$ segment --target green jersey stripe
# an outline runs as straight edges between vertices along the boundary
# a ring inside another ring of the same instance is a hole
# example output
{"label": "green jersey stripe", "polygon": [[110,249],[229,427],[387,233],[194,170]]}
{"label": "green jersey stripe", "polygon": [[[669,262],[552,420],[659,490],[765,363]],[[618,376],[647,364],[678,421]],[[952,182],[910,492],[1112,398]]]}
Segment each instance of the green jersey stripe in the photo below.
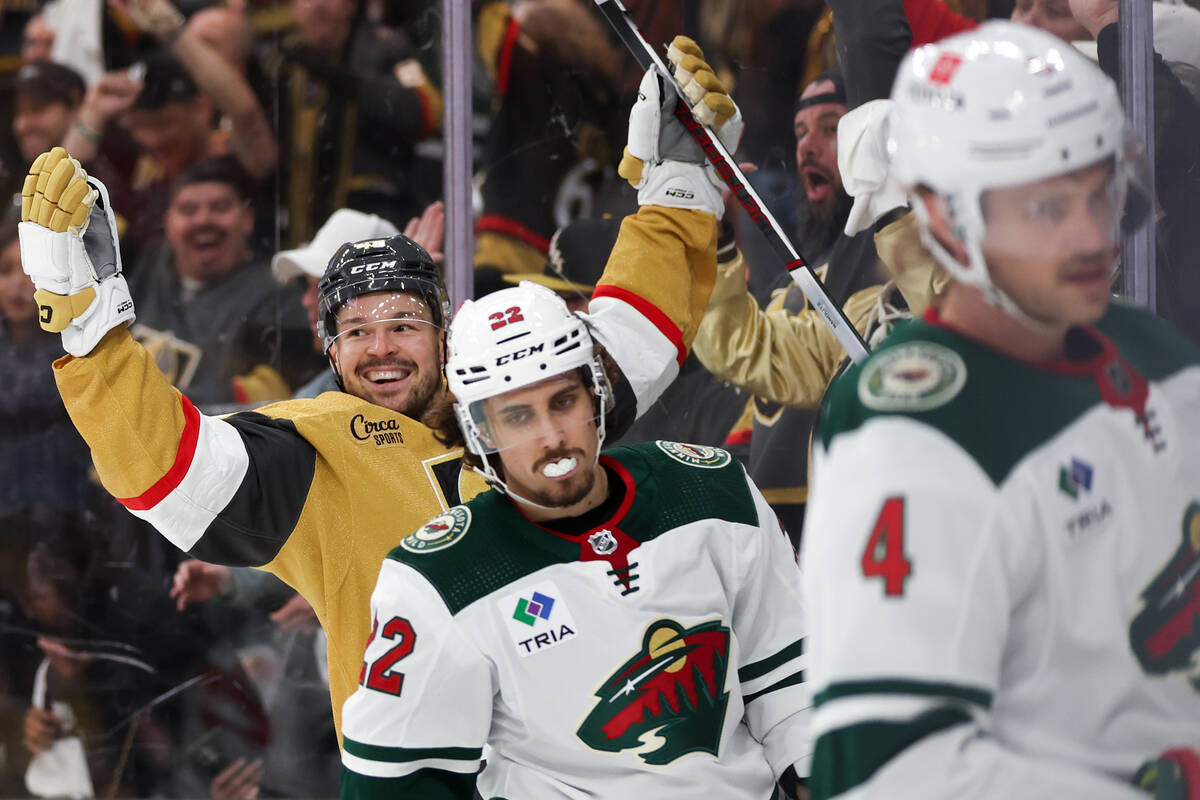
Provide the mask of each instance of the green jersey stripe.
{"label": "green jersey stripe", "polygon": [[804,639],[802,638],[782,649],[773,655],[759,661],[748,664],[738,670],[738,680],[743,683],[760,677],[804,653]]}
{"label": "green jersey stripe", "polygon": [[422,769],[402,778],[382,778],[358,774],[348,769],[343,769],[340,794],[346,800],[392,800],[398,797],[419,797],[423,800],[468,800],[475,796],[476,773],[462,774],[433,769]]}
{"label": "green jersey stripe", "polygon": [[347,753],[368,760],[381,762],[400,763],[422,760],[441,759],[470,761],[482,758],[482,749],[462,747],[421,748],[388,747],[358,742],[345,737],[344,748]]}
{"label": "green jersey stripe", "polygon": [[837,729],[818,737],[812,763],[812,777],[809,784],[812,800],[823,800],[844,794],[870,779],[878,769],[898,753],[923,737],[949,727],[969,721],[969,714],[959,709],[936,709],[921,715],[909,722],[864,722]]}
{"label": "green jersey stripe", "polygon": [[762,696],[781,689],[800,684],[804,682],[804,671],[801,670],[759,691],[744,697],[744,705],[749,705],[749,703]]}
{"label": "green jersey stripe", "polygon": [[986,709],[991,708],[992,692],[983,689],[948,683],[890,679],[892,680],[862,680],[833,683],[814,696],[814,708],[818,708],[824,703],[844,697],[868,694],[890,694],[944,697],[963,700]]}

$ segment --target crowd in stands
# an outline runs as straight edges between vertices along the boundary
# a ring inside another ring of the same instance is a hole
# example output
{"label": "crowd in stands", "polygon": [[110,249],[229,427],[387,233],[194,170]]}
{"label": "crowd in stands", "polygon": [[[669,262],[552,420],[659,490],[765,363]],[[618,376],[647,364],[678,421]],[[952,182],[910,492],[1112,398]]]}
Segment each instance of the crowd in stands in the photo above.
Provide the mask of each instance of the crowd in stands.
{"label": "crowd in stands", "polygon": [[[0,39],[0,155],[0,797],[336,797],[341,764],[329,706],[322,635],[311,606],[269,574],[196,562],[128,513],[99,486],[86,448],[59,399],[49,364],[63,353],[58,338],[39,329],[31,284],[21,270],[17,229],[23,180],[35,156],[59,144],[107,186],[118,219],[123,265],[138,312],[132,331],[173,383],[207,414],[339,390],[316,335],[316,287],[327,261],[342,243],[405,231],[442,262],[442,49],[439,0],[29,0],[3,3]],[[820,0],[623,0],[653,43],[684,31],[698,40],[741,108],[747,125],[737,159],[756,165],[750,180],[865,337],[923,308],[941,285],[914,253],[911,215],[872,215],[853,233],[845,229],[853,203],[838,163],[838,121],[864,102],[889,95],[896,65],[907,50],[992,17],[1009,17],[1081,43],[1115,78],[1117,38],[1112,19],[1076,18],[1064,0],[904,0],[906,22],[890,40],[861,40]],[[476,296],[525,280],[540,282],[580,308],[596,284],[624,216],[637,210],[635,194],[616,172],[640,71],[588,0],[473,0]],[[725,447],[741,458],[795,541],[801,536],[807,492],[807,444],[821,396],[845,356],[741,210],[730,206],[719,243],[717,284],[698,338],[675,383],[623,440],[669,439]],[[1200,227],[1193,219],[1200,186],[1200,10],[1155,2],[1155,170],[1158,188],[1158,311],[1200,344],[1200,273],[1193,268]]]}

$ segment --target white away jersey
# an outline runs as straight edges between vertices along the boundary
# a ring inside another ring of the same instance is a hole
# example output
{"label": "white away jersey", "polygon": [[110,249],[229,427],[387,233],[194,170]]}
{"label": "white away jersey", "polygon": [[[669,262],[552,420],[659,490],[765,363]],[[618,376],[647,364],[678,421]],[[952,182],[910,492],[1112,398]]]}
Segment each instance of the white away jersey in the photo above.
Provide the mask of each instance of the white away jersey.
{"label": "white away jersey", "polygon": [[849,370],[829,391],[814,456],[815,485],[803,544],[816,744],[812,777],[813,797],[874,798],[1146,798],[1130,781],[1139,766],[1169,748],[1200,746],[1200,354],[1148,313],[1115,305],[1095,329],[1073,330],[1067,340],[1073,359],[1038,366],[1006,358],[939,325],[936,314],[898,329],[865,363]]}
{"label": "white away jersey", "polygon": [[624,499],[610,519],[577,535],[561,534],[525,520],[506,497],[493,490],[443,514],[410,536],[385,560],[372,601],[373,628],[358,689],[344,706],[343,797],[471,797],[485,744],[491,745],[477,786],[484,799],[708,797],[768,799],[778,776],[791,764],[805,776],[810,754],[800,575],[790,544],[764,500],[728,452],[707,447],[658,442],[611,449],[601,461],[625,487]]}

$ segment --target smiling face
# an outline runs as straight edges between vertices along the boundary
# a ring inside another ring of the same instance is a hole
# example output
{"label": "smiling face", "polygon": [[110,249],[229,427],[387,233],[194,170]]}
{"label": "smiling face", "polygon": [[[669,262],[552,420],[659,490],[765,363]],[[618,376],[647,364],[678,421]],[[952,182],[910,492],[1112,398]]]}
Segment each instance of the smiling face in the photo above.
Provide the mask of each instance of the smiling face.
{"label": "smiling face", "polygon": [[486,443],[497,450],[504,470],[505,481],[512,493],[540,505],[562,510],[560,516],[571,515],[577,507],[594,505],[595,495],[605,488],[596,478],[601,469],[595,462],[600,445],[596,420],[596,397],[577,369],[482,401],[486,423]]}
{"label": "smiling face", "polygon": [[428,415],[442,389],[441,366],[443,356],[441,330],[434,325],[430,309],[420,298],[408,293],[374,292],[351,298],[339,308],[336,314],[336,335],[328,351],[346,392],[421,421]]}
{"label": "smiling face", "polygon": [[253,229],[253,213],[248,205],[229,184],[217,181],[191,183],[179,189],[168,207],[164,221],[166,237],[174,252],[177,269],[182,276],[206,283],[215,283],[230,274],[248,255],[247,241]]}

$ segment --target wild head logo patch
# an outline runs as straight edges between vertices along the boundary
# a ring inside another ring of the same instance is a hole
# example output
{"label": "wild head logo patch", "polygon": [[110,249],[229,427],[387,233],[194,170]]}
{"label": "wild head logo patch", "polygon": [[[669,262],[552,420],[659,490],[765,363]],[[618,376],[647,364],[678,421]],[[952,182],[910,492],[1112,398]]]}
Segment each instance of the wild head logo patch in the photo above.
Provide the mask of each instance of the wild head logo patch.
{"label": "wild head logo patch", "polygon": [[729,695],[725,688],[729,657],[730,630],[716,619],[687,629],[671,619],[654,621],[643,636],[642,650],[616,669],[595,693],[598,700],[576,733],[587,746],[604,752],[634,751],[648,765],[665,765],[686,754],[701,751],[717,757]]}
{"label": "wild head logo patch", "polygon": [[871,358],[860,374],[857,388],[860,402],[868,408],[879,411],[927,411],[943,406],[959,394],[966,384],[967,372],[963,359],[953,350],[938,344],[918,341],[890,348]]}
{"label": "wild head logo patch", "polygon": [[1182,526],[1183,540],[1166,564],[1142,593],[1143,608],[1132,620],[1129,633],[1131,646],[1144,671],[1150,674],[1161,675],[1177,671],[1185,673],[1194,688],[1200,692],[1200,665],[1195,661],[1200,649],[1200,503],[1192,502],[1185,512]]}
{"label": "wild head logo patch", "polygon": [[405,550],[415,553],[429,553],[449,547],[461,539],[466,533],[471,521],[471,513],[469,507],[460,505],[449,509],[427,523],[415,532],[401,540],[400,545]]}

